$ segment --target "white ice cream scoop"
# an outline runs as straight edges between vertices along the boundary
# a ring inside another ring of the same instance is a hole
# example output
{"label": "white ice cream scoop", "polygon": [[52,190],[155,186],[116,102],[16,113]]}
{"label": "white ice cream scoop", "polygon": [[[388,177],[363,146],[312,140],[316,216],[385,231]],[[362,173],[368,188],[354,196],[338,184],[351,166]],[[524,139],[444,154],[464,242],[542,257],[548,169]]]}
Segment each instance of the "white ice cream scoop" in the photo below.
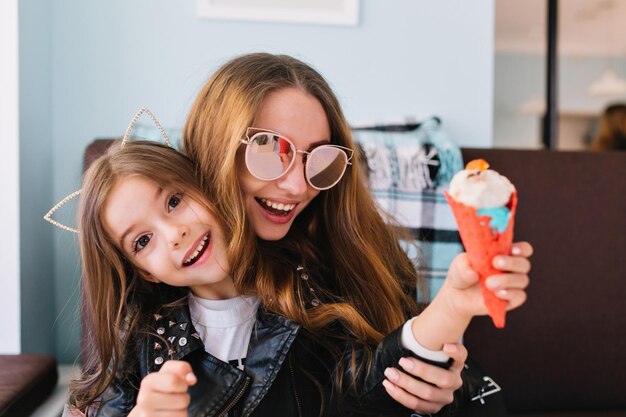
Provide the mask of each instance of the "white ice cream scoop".
{"label": "white ice cream scoop", "polygon": [[457,173],[451,180],[448,193],[457,201],[466,205],[479,209],[492,208],[504,206],[509,202],[511,194],[516,189],[511,182],[504,176],[493,170],[488,169],[489,165],[486,161],[480,159],[469,162],[464,170]]}

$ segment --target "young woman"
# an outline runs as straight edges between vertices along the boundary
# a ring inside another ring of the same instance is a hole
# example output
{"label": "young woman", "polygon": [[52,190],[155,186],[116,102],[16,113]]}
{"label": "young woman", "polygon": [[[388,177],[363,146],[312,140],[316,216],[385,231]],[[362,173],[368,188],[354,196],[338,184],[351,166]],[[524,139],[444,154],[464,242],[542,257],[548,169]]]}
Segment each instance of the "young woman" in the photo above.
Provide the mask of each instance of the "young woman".
{"label": "young woman", "polygon": [[[338,367],[347,366],[352,381],[348,386],[358,386],[361,377],[368,374],[378,342],[404,324],[407,318],[418,313],[414,295],[417,278],[415,268],[399,246],[397,233],[384,222],[360,175],[359,160],[353,156],[354,143],[337,99],[323,77],[308,65],[292,57],[259,53],[238,57],[225,64],[206,83],[194,103],[184,130],[184,149],[200,170],[205,191],[225,218],[229,254],[235,284],[240,292],[257,296],[267,309],[298,323],[311,338],[346,349],[328,350]],[[385,390],[400,404],[422,413],[436,413],[453,400],[453,393],[458,387],[466,351],[457,343],[468,321],[448,319],[457,314],[465,318],[483,311],[468,298],[449,296],[455,294],[479,293],[477,274],[470,267],[464,254],[451,264],[447,283],[464,283],[459,286],[446,284],[429,308],[410,324],[425,355],[441,358],[442,340],[452,343],[446,349],[454,364],[447,370],[409,357],[400,362],[403,372],[395,367],[386,370]],[[514,308],[524,303],[532,250],[528,243],[515,244],[511,256],[496,257],[495,264],[504,273],[491,277],[492,288]],[[366,346],[361,355],[367,360],[347,362],[341,360],[348,352],[357,353],[361,343]],[[419,332],[415,331],[423,317],[429,324]],[[449,304],[450,299],[466,301]]]}

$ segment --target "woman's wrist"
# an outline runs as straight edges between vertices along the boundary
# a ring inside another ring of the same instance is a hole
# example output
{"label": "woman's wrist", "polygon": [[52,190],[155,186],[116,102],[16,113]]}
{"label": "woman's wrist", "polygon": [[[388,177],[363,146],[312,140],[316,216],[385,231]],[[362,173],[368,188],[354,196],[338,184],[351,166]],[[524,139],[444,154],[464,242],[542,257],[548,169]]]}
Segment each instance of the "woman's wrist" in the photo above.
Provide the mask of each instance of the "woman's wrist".
{"label": "woman's wrist", "polygon": [[455,288],[448,282],[449,278],[448,278],[430,304],[433,305],[438,309],[438,314],[442,314],[447,320],[466,322],[469,324],[474,315],[467,307],[468,301],[467,301],[469,289],[461,289]]}
{"label": "woman's wrist", "polygon": [[401,335],[401,341],[402,347],[411,351],[420,358],[444,364],[449,361],[450,357],[443,352],[443,350],[430,350],[420,344],[415,338],[412,330],[412,326],[414,318],[412,318],[404,324]]}
{"label": "woman's wrist", "polygon": [[426,349],[435,351],[442,350],[444,343],[454,343],[461,339],[466,328],[471,320],[471,316],[462,314],[457,311],[446,298],[451,295],[444,287],[440,292],[422,313],[412,319],[412,331],[416,341]]}

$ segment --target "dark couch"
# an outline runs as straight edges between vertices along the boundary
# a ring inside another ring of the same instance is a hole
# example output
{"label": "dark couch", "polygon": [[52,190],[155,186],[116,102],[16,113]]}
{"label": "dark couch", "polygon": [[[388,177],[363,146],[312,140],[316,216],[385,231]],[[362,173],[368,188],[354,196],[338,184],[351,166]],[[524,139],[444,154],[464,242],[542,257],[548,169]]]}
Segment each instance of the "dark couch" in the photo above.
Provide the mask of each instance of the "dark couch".
{"label": "dark couch", "polygon": [[[511,179],[518,189],[519,203],[515,230],[516,240],[528,240],[535,248],[528,301],[525,306],[508,314],[506,329],[495,329],[488,318],[475,318],[466,334],[465,341],[471,354],[501,386],[511,415],[542,417],[557,417],[626,416],[626,252],[626,153],[561,152],[533,150],[462,149],[464,161],[481,158],[490,162],[491,166]],[[110,145],[110,140],[96,140],[86,149],[84,162],[86,167]]]}
{"label": "dark couch", "polygon": [[14,355],[0,355],[0,417],[23,417],[29,415],[46,400],[57,384],[58,376],[56,360],[52,356],[37,354],[18,354]]}
{"label": "dark couch", "polygon": [[487,318],[475,318],[466,334],[465,342],[470,352],[501,386],[511,413],[527,416],[626,416],[626,152],[601,153],[475,149],[462,149],[464,160],[483,158],[494,168],[511,179],[518,189],[519,203],[515,229],[516,240],[528,240],[535,246],[527,305],[508,314],[506,327],[498,331]]}

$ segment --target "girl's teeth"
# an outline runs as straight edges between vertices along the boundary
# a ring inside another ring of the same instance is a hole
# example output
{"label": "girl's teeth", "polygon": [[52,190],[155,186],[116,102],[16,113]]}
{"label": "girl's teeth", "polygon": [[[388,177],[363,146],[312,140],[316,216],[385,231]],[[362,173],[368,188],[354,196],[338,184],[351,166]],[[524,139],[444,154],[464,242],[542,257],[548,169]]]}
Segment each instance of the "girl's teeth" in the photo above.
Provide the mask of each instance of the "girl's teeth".
{"label": "girl's teeth", "polygon": [[204,239],[200,242],[198,246],[194,252],[185,262],[186,263],[188,263],[195,259],[196,257],[200,252],[202,250],[208,239],[208,237],[209,236],[205,235]]}

